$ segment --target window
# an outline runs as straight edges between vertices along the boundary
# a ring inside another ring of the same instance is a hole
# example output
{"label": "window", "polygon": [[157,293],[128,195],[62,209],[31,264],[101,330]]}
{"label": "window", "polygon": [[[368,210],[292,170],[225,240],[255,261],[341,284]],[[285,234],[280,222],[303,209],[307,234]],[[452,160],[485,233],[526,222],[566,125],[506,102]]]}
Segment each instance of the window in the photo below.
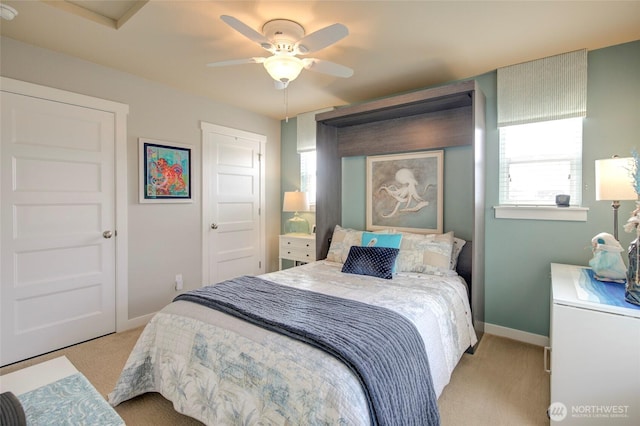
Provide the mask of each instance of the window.
{"label": "window", "polygon": [[500,127],[500,160],[499,183],[499,201],[501,205],[555,205],[555,195],[560,194],[569,194],[571,205],[581,205],[582,135],[582,117]]}
{"label": "window", "polygon": [[[582,195],[582,120],[586,116],[587,80],[587,49],[575,51],[497,69],[497,121],[500,137],[499,189],[499,206],[495,206],[496,218],[556,220],[586,220],[586,209],[580,207]],[[558,209],[555,205],[555,195],[569,194],[571,209]]]}
{"label": "window", "polygon": [[310,205],[316,205],[316,150],[310,151],[300,152],[300,183],[302,192],[307,192]]}
{"label": "window", "polygon": [[332,110],[333,107],[302,113],[297,115],[296,133],[297,139],[297,151],[300,156],[300,191],[308,193],[309,202],[313,210],[315,209],[316,199],[316,152],[315,148],[316,144],[316,115],[320,113]]}

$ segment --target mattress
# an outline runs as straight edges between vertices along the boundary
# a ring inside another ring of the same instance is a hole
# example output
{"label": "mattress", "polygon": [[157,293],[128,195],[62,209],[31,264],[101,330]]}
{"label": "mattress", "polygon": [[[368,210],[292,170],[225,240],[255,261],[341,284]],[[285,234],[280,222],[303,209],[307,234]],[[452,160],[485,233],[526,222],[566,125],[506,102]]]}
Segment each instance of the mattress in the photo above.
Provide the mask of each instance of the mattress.
{"label": "mattress", "polygon": [[[146,392],[158,392],[171,401],[177,411],[195,418],[207,424],[336,424],[367,425],[371,423],[366,400],[359,381],[344,364],[321,350],[222,313],[187,301],[178,301],[170,304],[154,316],[141,335],[128,360],[114,390],[108,397],[112,406]],[[320,261],[301,266],[260,276],[270,281],[392,309],[410,320],[423,338],[436,394],[440,395],[464,351],[477,342],[472,324],[466,285],[458,275],[444,276],[408,273],[396,274],[392,280],[342,273],[341,264],[325,261]]]}

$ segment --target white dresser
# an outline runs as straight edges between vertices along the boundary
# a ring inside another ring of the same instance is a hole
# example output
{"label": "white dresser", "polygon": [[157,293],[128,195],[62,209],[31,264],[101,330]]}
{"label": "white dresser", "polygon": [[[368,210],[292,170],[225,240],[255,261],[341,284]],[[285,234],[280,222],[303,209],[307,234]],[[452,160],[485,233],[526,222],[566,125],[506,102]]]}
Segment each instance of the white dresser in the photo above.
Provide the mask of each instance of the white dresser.
{"label": "white dresser", "polygon": [[285,234],[279,236],[279,269],[282,269],[282,260],[285,259],[294,261],[296,265],[299,262],[306,263],[317,260],[316,259],[315,234]]}
{"label": "white dresser", "polygon": [[550,410],[551,424],[566,425],[640,425],[640,307],[624,302],[624,284],[600,283],[593,279],[590,268],[570,265],[551,264],[552,291],[551,302],[550,345],[551,403]]}

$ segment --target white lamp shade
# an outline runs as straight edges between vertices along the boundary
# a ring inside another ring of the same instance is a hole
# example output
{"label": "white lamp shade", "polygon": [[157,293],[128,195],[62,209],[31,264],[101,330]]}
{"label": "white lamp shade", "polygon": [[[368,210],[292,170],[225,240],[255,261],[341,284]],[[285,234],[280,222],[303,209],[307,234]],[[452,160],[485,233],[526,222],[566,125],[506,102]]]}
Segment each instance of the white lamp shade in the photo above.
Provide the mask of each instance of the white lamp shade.
{"label": "white lamp shade", "polygon": [[616,158],[597,160],[595,162],[595,172],[596,200],[620,201],[621,200],[636,200],[638,197],[633,186],[632,172],[634,171],[634,159],[630,157],[628,158]]}
{"label": "white lamp shade", "polygon": [[264,66],[267,71],[274,80],[284,82],[282,83],[287,83],[296,79],[300,73],[303,67],[303,63],[301,59],[293,56],[280,55],[276,55],[267,58],[263,63]]}
{"label": "white lamp shade", "polygon": [[308,197],[306,192],[294,191],[296,192],[285,192],[284,197],[283,208],[283,212],[290,212],[309,211],[309,206]]}

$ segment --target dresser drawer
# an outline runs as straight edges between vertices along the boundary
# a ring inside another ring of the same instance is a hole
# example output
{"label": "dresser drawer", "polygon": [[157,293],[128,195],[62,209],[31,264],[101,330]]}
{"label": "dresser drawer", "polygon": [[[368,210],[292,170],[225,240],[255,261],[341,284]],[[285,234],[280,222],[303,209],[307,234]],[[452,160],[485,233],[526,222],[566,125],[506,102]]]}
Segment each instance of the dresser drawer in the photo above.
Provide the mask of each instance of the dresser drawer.
{"label": "dresser drawer", "polygon": [[[550,424],[560,426],[605,424],[609,422],[618,426],[640,425],[640,412],[637,408],[640,391],[640,365],[637,360],[640,349],[640,312],[635,305],[614,302],[624,300],[624,285],[608,290],[602,290],[603,294],[618,294],[612,304],[588,299],[585,294],[605,284],[592,279],[588,268],[581,266],[555,264],[551,265],[551,314],[550,323],[551,365],[547,370],[550,374],[550,400],[558,415],[551,418]],[[594,411],[586,411],[592,407]]]}

